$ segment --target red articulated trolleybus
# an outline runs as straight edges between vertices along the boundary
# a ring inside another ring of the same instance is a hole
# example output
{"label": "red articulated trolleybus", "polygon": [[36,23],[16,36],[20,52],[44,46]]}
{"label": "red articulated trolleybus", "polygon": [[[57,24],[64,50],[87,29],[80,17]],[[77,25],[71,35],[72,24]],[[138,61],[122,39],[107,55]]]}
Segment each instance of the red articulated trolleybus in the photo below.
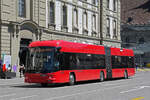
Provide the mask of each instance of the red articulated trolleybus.
{"label": "red articulated trolleybus", "polygon": [[43,86],[47,86],[47,84],[52,83],[68,83],[72,86],[75,82],[82,81],[91,80],[95,80],[99,79],[100,81],[104,81],[104,79],[117,78],[121,77],[128,78],[129,76],[133,76],[135,74],[134,61],[134,55],[133,50],[108,47],[95,45],[78,43],[70,42],[62,40],[50,40],[48,41],[38,41],[32,42],[29,46],[29,53],[28,53],[26,69],[25,76],[25,82],[30,83],[39,83]]}

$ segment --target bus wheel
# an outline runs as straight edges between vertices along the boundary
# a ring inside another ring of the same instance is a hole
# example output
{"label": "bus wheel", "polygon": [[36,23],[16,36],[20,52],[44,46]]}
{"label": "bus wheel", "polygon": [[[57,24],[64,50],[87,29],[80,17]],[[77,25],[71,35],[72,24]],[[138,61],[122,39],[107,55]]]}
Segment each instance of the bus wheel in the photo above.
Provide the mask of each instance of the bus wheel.
{"label": "bus wheel", "polygon": [[128,79],[128,74],[126,70],[124,73],[124,78],[127,79]]}
{"label": "bus wheel", "polygon": [[43,87],[47,87],[49,85],[46,83],[41,83],[42,88]]}
{"label": "bus wheel", "polygon": [[72,84],[73,86],[75,82],[75,78],[73,74],[70,74],[69,79],[69,83],[70,87]]}
{"label": "bus wheel", "polygon": [[100,72],[100,82],[103,82],[104,80],[104,73],[102,72]]}

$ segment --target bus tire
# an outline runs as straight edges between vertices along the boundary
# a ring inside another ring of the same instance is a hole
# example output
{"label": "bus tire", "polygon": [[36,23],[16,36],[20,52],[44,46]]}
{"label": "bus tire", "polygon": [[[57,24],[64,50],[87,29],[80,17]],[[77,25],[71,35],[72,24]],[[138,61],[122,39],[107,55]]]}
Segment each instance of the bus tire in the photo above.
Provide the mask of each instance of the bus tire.
{"label": "bus tire", "polygon": [[47,87],[49,85],[46,83],[41,83],[42,88],[43,87]]}
{"label": "bus tire", "polygon": [[126,70],[124,73],[124,78],[127,79],[128,79],[128,72]]}
{"label": "bus tire", "polygon": [[102,72],[100,72],[100,82],[103,82],[104,80],[104,73]]}
{"label": "bus tire", "polygon": [[75,76],[71,73],[69,76],[69,84],[70,86],[75,84]]}

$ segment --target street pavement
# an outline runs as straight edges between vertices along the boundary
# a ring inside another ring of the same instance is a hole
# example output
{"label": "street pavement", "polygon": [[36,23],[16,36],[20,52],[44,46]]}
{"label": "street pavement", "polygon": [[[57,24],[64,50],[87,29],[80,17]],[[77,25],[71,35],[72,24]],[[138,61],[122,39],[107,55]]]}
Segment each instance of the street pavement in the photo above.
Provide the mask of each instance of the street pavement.
{"label": "street pavement", "polygon": [[32,84],[24,83],[24,78],[4,79],[0,79],[0,100],[150,100],[150,71],[137,71],[135,76],[131,77],[128,79],[119,79],[107,80],[103,82],[93,81],[83,82],[77,83],[77,84],[73,86],[69,86],[65,84],[59,85],[54,86],[42,87],[38,84]]}

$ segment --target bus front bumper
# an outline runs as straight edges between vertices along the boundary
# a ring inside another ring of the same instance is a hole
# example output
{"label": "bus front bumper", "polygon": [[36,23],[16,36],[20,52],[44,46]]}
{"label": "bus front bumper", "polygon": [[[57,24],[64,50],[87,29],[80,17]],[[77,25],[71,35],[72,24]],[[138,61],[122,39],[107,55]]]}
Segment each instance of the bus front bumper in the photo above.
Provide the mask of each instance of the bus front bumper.
{"label": "bus front bumper", "polygon": [[25,81],[24,79],[25,83],[55,83],[56,79],[57,78],[52,77],[51,75],[45,74],[25,74]]}

